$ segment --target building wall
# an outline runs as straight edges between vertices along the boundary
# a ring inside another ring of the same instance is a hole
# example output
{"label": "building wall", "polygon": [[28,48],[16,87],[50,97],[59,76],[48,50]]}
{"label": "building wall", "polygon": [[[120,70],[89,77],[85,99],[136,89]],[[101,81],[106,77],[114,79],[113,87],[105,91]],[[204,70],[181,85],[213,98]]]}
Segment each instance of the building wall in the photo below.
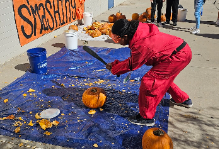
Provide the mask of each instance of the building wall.
{"label": "building wall", "polygon": [[125,1],[127,0],[114,0],[114,7],[115,7],[124,2]]}
{"label": "building wall", "polygon": [[[70,25],[67,25],[52,32],[44,35],[41,37],[23,46],[20,45],[14,16],[13,5],[13,1],[11,0],[0,0],[0,64],[3,64],[8,61],[14,57],[19,55],[27,51],[28,49],[36,47],[41,44],[52,39],[55,36],[62,34],[68,27]],[[85,6],[85,11],[92,12],[94,16],[97,16],[106,11],[109,9],[108,7],[109,3],[111,8],[125,1],[126,0],[114,0],[114,2],[111,1],[113,0],[86,0],[85,3],[84,8]],[[78,22],[74,22],[70,24],[74,24]]]}

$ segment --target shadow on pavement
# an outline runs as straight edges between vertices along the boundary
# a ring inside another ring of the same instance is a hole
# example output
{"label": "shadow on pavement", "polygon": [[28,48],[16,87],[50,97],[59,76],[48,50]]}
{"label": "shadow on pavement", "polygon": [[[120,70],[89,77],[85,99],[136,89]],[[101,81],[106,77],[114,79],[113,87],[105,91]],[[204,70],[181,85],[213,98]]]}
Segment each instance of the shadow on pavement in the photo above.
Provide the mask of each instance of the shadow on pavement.
{"label": "shadow on pavement", "polygon": [[197,34],[197,36],[202,36],[203,37],[215,39],[219,39],[219,34]]}
{"label": "shadow on pavement", "polygon": [[[182,146],[186,144],[187,147],[190,146],[190,148],[217,148],[219,147],[218,136],[219,127],[218,123],[219,119],[203,112],[204,110],[209,112],[207,113],[212,113],[209,111],[215,111],[213,112],[219,111],[219,108],[211,107],[207,109],[200,110],[196,109],[192,112],[193,111],[185,112],[179,108],[175,108],[175,107],[170,105],[170,107],[177,111],[177,112],[173,114],[171,118],[172,120],[169,121],[169,127],[173,127],[173,132],[171,132],[175,135],[171,135],[171,137],[173,141],[174,144],[174,142],[178,143],[173,145],[176,147],[177,146]],[[193,137],[194,138],[198,138],[199,141],[194,141]],[[174,121],[178,123],[177,124],[172,122]],[[192,128],[189,126],[193,126]],[[198,134],[195,132],[199,132]],[[192,131],[195,130],[197,131]]]}
{"label": "shadow on pavement", "polygon": [[25,63],[23,64],[19,64],[15,66],[15,69],[22,71],[26,71],[25,72],[29,70],[30,68],[30,64],[29,63]]}
{"label": "shadow on pavement", "polygon": [[63,43],[55,43],[51,45],[54,47],[62,48],[65,47],[65,44]]}
{"label": "shadow on pavement", "polygon": [[[201,19],[200,24],[202,24],[215,25],[215,21],[202,21]],[[192,23],[196,23],[196,21],[194,20],[185,20],[185,22]]]}

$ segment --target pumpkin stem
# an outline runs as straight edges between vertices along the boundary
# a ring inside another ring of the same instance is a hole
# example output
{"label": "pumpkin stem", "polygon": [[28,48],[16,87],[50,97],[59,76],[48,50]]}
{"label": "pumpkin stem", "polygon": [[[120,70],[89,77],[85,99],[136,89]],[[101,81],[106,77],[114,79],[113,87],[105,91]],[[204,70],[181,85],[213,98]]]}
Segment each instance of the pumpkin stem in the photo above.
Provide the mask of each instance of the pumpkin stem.
{"label": "pumpkin stem", "polygon": [[164,132],[160,129],[153,131],[153,134],[157,136],[161,136],[164,135]]}
{"label": "pumpkin stem", "polygon": [[91,92],[97,92],[97,89],[93,88],[92,90],[91,88]]}

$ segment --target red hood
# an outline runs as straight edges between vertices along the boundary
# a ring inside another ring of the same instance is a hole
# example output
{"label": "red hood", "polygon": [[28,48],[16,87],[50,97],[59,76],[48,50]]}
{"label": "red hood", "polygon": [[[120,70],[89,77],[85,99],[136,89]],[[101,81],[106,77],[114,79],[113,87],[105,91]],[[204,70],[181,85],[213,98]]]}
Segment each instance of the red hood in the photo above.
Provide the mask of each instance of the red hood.
{"label": "red hood", "polygon": [[151,24],[139,22],[139,25],[132,39],[129,44],[129,47],[131,47],[137,42],[149,37],[154,35],[160,32],[159,31],[159,30],[157,26],[153,24]]}

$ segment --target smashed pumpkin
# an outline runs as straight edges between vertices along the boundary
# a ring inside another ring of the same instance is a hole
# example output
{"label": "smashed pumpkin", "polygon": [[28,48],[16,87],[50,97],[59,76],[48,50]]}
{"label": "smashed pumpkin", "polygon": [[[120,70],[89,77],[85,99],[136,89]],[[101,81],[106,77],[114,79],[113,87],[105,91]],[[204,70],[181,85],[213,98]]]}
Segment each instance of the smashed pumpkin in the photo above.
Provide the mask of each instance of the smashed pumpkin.
{"label": "smashed pumpkin", "polygon": [[142,140],[142,145],[143,149],[173,149],[173,144],[172,140],[165,131],[159,128],[151,128],[147,130],[144,134]]}
{"label": "smashed pumpkin", "polygon": [[106,100],[106,94],[104,90],[104,89],[96,87],[90,87],[92,88],[87,88],[89,89],[85,90],[82,96],[82,100],[85,106],[91,108],[99,108],[103,106],[105,104]]}

